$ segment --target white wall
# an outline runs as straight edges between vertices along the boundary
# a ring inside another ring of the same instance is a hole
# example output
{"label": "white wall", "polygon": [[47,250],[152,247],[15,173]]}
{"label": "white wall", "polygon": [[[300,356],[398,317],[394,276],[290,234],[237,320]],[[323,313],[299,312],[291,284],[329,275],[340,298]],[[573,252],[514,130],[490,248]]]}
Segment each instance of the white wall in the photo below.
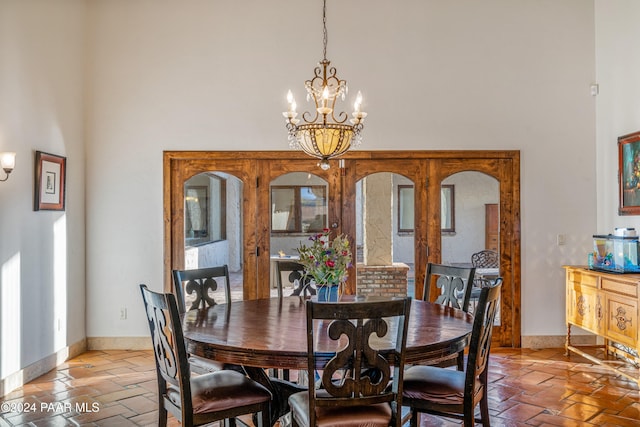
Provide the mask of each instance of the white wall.
{"label": "white wall", "polygon": [[[281,112],[286,108],[285,93],[291,87],[302,104],[304,82],[321,56],[321,2],[286,0],[233,2],[218,0],[0,0],[0,149],[18,152],[16,168],[8,182],[0,183],[0,301],[3,305],[1,326],[18,332],[0,337],[1,349],[13,349],[2,357],[2,378],[86,337],[147,336],[147,332],[137,284],[145,281],[154,289],[162,288],[162,150],[288,150]],[[637,78],[640,5],[636,0],[483,0],[407,0],[401,4],[379,0],[328,2],[329,58],[351,87],[350,97],[362,89],[367,118],[362,149],[521,149],[522,249],[522,332],[524,336],[564,334],[563,264],[584,263],[593,233],[604,233],[621,226],[640,226],[637,216],[617,216],[617,137],[639,129],[640,82]],[[66,212],[33,212],[33,153],[36,149],[68,157]],[[601,95],[591,98],[588,85],[598,81]],[[119,320],[121,305],[128,305],[129,319]],[[560,232],[568,237],[565,247],[554,244]]]}
{"label": "white wall", "polygon": [[596,54],[597,82],[599,86],[599,94],[597,98],[597,191],[598,195],[597,206],[598,218],[597,233],[605,234],[610,233],[617,227],[631,227],[640,228],[640,220],[638,216],[618,216],[617,211],[619,203],[617,174],[618,170],[618,156],[617,137],[640,130],[640,81],[637,70],[640,69],[640,49],[637,42],[640,38],[640,29],[637,24],[640,17],[640,2],[633,0],[596,0]]}
{"label": "white wall", "polygon": [[[40,0],[0,0],[0,151],[17,151],[15,170],[7,181],[0,184],[0,379],[4,379],[4,391],[9,390],[22,380],[22,369],[85,339],[85,240],[84,128],[83,115],[84,101],[85,3],[78,0],[59,0],[55,2]],[[33,211],[34,155],[37,150],[67,157],[66,211]],[[37,369],[49,369],[54,367],[45,363]]]}
{"label": "white wall", "polygon": [[[563,263],[583,263],[596,225],[595,106],[588,87],[595,79],[593,2],[581,0],[487,1],[406,0],[402,5],[380,0],[354,0],[328,4],[329,58],[351,87],[350,97],[361,88],[366,99],[362,108],[368,112],[362,149],[521,149],[522,169],[522,335],[563,335],[564,327]],[[286,108],[285,93],[290,87],[302,104],[303,83],[321,56],[321,2],[288,0],[231,2],[195,0],[88,1],[90,41],[87,160],[87,251],[87,336],[143,336],[147,334],[136,284],[146,282],[153,290],[162,288],[162,150],[288,150],[281,111]],[[129,320],[119,321],[119,305],[129,304]],[[567,246],[555,246],[558,233],[567,234]]]}
{"label": "white wall", "polygon": [[494,177],[478,172],[460,172],[446,178],[442,184],[455,185],[454,195],[455,199],[454,205],[455,209],[455,233],[451,234],[443,233],[441,238],[442,248],[442,263],[470,263],[472,254],[486,248],[485,239],[485,204],[492,203],[499,203],[499,183]]}

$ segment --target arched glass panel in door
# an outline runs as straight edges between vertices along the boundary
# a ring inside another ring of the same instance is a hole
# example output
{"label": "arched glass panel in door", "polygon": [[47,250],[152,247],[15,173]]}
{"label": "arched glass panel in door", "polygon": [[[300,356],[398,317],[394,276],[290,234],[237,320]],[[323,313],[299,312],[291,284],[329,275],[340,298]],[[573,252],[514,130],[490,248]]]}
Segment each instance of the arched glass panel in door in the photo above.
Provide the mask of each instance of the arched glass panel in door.
{"label": "arched glass panel in door", "polygon": [[[242,182],[235,176],[221,172],[206,172],[193,176],[184,183],[184,202],[185,270],[189,270],[228,265],[232,289],[232,300],[242,300],[242,267],[243,251],[242,238]],[[220,284],[212,296],[217,301],[224,302],[224,287]]]}
{"label": "arched glass panel in door", "polygon": [[[499,275],[499,209],[500,197],[498,180],[484,173],[472,171],[467,171],[454,174],[442,181],[442,187],[449,186],[455,188],[454,197],[451,201],[455,209],[455,232],[442,230],[441,238],[442,260],[444,264],[476,267],[476,287],[482,286],[496,279]],[[496,325],[500,325],[500,312],[496,317]]]}
{"label": "arched glass panel in door", "polygon": [[370,174],[356,183],[356,243],[357,279],[356,289],[358,294],[381,295],[388,296],[415,295],[414,270],[415,259],[414,212],[414,186],[411,180],[399,174],[386,172]]}
{"label": "arched glass panel in door", "polygon": [[278,263],[289,265],[299,259],[297,250],[301,244],[308,245],[310,236],[320,233],[323,229],[328,228],[328,208],[329,186],[327,181],[311,173],[303,172],[293,172],[279,176],[270,183],[270,212],[271,218],[270,243],[271,253],[270,280],[272,297],[277,291],[278,282],[282,284],[283,295],[290,295],[299,284],[298,279],[299,274],[288,271],[281,273],[281,277],[277,277]]}

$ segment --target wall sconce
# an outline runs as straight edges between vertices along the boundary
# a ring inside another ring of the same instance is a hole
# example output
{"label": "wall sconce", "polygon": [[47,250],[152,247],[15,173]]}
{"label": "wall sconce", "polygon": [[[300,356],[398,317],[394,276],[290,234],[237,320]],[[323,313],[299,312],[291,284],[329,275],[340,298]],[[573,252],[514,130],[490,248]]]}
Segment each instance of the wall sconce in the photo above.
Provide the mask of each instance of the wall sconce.
{"label": "wall sconce", "polygon": [[4,179],[0,179],[0,182],[7,181],[9,177],[9,175],[13,170],[15,166],[15,160],[16,152],[0,152],[0,165],[6,174],[6,176]]}

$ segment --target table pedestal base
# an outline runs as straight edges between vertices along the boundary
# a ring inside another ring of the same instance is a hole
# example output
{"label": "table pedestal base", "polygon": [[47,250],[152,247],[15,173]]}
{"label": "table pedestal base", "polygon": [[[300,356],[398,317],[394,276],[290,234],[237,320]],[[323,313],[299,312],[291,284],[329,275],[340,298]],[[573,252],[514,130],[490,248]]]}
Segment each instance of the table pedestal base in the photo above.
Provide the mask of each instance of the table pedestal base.
{"label": "table pedestal base", "polygon": [[308,390],[304,387],[284,380],[269,377],[266,373],[264,369],[260,368],[244,366],[244,368],[248,376],[252,379],[268,388],[273,393],[273,400],[271,418],[271,426],[275,425],[279,418],[285,415],[290,411],[288,403],[289,396],[298,392]]}

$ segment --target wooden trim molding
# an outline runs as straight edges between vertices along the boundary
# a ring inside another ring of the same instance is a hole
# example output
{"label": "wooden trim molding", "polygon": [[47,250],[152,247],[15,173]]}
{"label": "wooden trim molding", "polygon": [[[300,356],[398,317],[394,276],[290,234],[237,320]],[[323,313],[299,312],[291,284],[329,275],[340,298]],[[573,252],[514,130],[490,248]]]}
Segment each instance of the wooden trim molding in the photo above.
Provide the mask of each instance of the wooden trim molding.
{"label": "wooden trim molding", "polygon": [[[276,177],[289,172],[310,172],[322,177],[329,183],[329,224],[334,224],[337,232],[355,236],[356,225],[355,210],[355,182],[373,173],[382,172],[398,173],[412,180],[416,186],[414,206],[415,210],[414,244],[416,296],[422,296],[426,262],[441,262],[440,197],[440,184],[447,176],[464,171],[477,171],[493,177],[500,182],[500,271],[504,281],[501,308],[502,327],[494,329],[494,343],[503,346],[521,347],[521,305],[520,152],[516,150],[436,150],[432,151],[350,151],[341,156],[343,168],[336,159],[330,161],[331,169],[323,172],[317,165],[317,160],[297,151],[165,151],[163,157],[164,235],[164,277],[166,290],[172,290],[171,269],[184,268],[184,181],[199,173],[215,170],[232,174],[243,182],[243,261],[244,299],[264,298],[269,296],[269,287],[257,279],[269,274],[270,226],[268,215],[260,215],[269,205],[267,186]],[[346,294],[356,293],[355,275],[351,275],[346,286]]]}

